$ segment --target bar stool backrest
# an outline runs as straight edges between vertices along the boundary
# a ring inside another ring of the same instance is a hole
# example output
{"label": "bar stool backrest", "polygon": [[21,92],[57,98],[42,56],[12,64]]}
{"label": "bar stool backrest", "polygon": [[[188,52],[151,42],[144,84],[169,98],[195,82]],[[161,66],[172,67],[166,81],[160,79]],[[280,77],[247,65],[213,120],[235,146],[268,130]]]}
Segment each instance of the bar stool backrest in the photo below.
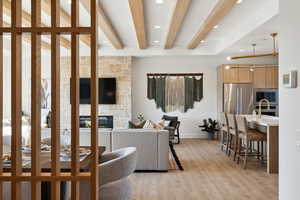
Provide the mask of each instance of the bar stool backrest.
{"label": "bar stool backrest", "polygon": [[222,114],[221,112],[221,119],[220,117],[221,122],[220,120],[221,124],[221,129],[224,131],[228,132],[228,120],[227,115],[224,111]]}
{"label": "bar stool backrest", "polygon": [[248,129],[246,117],[242,116],[238,115],[240,116],[236,116],[237,124],[238,132],[245,134],[246,134],[248,133]]}
{"label": "bar stool backrest", "polygon": [[237,130],[237,125],[236,118],[234,114],[227,114],[228,124],[230,133],[232,134],[236,134]]}

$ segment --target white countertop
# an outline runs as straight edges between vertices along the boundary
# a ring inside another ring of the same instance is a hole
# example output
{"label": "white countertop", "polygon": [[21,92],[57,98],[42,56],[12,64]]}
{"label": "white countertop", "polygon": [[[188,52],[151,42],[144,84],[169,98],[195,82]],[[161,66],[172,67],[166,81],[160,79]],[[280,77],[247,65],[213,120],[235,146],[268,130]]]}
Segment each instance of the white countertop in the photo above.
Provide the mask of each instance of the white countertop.
{"label": "white countertop", "polygon": [[258,125],[267,126],[279,126],[279,117],[268,116],[266,115],[262,115],[260,119],[259,119],[257,115],[254,119],[252,115],[244,115],[246,118],[248,122],[257,123]]}

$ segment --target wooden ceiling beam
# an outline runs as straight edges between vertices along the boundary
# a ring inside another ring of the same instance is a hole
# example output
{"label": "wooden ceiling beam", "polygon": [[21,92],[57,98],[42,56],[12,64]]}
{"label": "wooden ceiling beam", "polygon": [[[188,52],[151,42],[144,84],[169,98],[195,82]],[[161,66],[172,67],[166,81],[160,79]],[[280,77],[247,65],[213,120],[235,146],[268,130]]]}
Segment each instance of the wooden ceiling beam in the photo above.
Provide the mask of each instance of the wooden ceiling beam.
{"label": "wooden ceiling beam", "polygon": [[[23,24],[30,27],[31,25],[31,16],[30,14],[23,10],[22,13],[22,24]],[[11,2],[10,4],[9,0],[3,0],[3,8],[4,14],[10,17],[11,15]],[[60,42],[62,47],[69,49],[71,48],[71,44],[69,40],[63,37],[60,37]],[[42,46],[47,46],[46,44],[50,45],[49,43],[43,42],[42,41]],[[41,26],[43,27],[47,27],[47,25],[42,23]],[[23,38],[28,41],[28,38],[26,39],[26,36],[23,36]],[[46,37],[50,38],[51,37],[47,35]],[[9,26],[10,26],[10,24],[6,24]],[[52,46],[49,46],[46,48],[50,47]]]}
{"label": "wooden ceiling beam", "polygon": [[169,49],[173,48],[174,44],[175,41],[180,30],[182,26],[183,21],[186,15],[191,3],[191,0],[177,0],[177,2],[172,16],[171,23],[170,22],[167,38],[165,44],[165,49]]}
{"label": "wooden ceiling beam", "polygon": [[[113,26],[110,19],[109,18],[105,12],[99,0],[98,5],[98,16],[99,14],[98,24],[100,28],[106,36],[113,46],[117,49],[123,49],[124,47],[124,45],[119,36],[117,32]],[[81,0],[81,3],[82,5],[89,14],[90,12],[90,6],[89,1],[85,0]]]}
{"label": "wooden ceiling beam", "polygon": [[144,5],[143,0],[128,0],[132,16],[134,25],[135,27],[136,35],[140,49],[144,49],[148,46],[146,34],[145,22],[144,9]]}
{"label": "wooden ceiling beam", "polygon": [[220,22],[230,11],[236,4],[237,0],[219,0],[215,7],[214,7],[212,11],[206,19],[200,29],[195,35],[191,41],[188,46],[188,49],[195,49],[201,42],[201,41],[205,39],[209,33],[213,30],[214,26],[218,25]]}

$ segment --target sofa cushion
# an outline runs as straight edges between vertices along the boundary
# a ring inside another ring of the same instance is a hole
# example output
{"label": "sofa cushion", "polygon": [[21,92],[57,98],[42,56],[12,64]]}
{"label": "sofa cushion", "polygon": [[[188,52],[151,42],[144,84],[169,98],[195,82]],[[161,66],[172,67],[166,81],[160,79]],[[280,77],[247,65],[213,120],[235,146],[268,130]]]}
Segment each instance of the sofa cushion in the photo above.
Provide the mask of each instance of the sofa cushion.
{"label": "sofa cushion", "polygon": [[129,128],[136,129],[142,129],[144,126],[146,122],[147,121],[140,122],[142,123],[137,124],[131,121],[128,121],[128,124]]}

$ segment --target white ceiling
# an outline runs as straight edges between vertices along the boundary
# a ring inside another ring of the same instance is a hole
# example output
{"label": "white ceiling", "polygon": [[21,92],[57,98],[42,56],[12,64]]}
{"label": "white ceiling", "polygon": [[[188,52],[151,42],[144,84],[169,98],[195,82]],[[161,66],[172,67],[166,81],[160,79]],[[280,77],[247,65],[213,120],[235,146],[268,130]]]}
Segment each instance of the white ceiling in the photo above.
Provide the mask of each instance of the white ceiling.
{"label": "white ceiling", "polygon": [[[99,0],[125,46],[123,50],[116,50],[110,43],[100,29],[99,33],[100,55],[119,55],[142,56],[165,55],[205,55],[228,54],[241,54],[240,49],[244,49],[246,53],[252,52],[250,43],[258,43],[257,52],[264,52],[272,50],[272,44],[269,35],[272,32],[278,31],[278,0],[243,0],[242,4],[237,4],[225,18],[220,23],[218,28],[213,30],[205,40],[205,42],[193,50],[188,50],[187,46],[213,8],[216,4],[218,0],[193,0],[187,15],[184,20],[183,25],[172,50],[164,50],[164,45],[170,21],[177,0],[164,0],[164,4],[157,4],[155,0],[144,0],[146,28],[147,36],[149,47],[144,50],[139,50],[137,40],[128,2],[128,0]],[[90,18],[88,13],[80,6],[80,21],[81,25],[89,25]],[[70,5],[67,0],[61,0],[61,5],[66,11],[70,13]],[[30,12],[30,0],[23,0],[23,9]],[[81,44],[81,53],[83,55],[89,52],[87,45]],[[50,18],[43,13],[42,19],[45,24],[50,24]],[[155,28],[156,24],[160,26],[160,30]],[[68,54],[66,50],[61,53]],[[159,44],[154,42],[159,40]],[[267,40],[262,40],[267,37]]]}

